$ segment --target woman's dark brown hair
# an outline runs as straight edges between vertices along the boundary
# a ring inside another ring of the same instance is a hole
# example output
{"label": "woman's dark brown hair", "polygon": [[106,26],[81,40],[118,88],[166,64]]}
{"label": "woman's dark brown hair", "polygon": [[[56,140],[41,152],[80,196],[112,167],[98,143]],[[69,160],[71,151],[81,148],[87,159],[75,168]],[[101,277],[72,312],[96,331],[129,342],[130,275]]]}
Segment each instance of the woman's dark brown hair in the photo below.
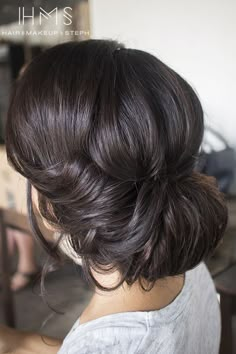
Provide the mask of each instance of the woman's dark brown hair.
{"label": "woman's dark brown hair", "polygon": [[119,270],[123,280],[131,285],[137,280],[153,284],[157,279],[180,274],[196,266],[214,250],[222,237],[227,223],[227,210],[223,197],[211,179],[196,172],[195,168],[203,135],[204,124],[202,107],[197,96],[189,84],[173,70],[152,55],[140,50],[130,49],[115,41],[103,40],[89,40],[81,42],[72,42],[61,44],[47,50],[31,62],[17,82],[11,99],[6,130],[6,145],[8,160],[18,172],[27,178],[29,184],[28,193],[28,209],[33,231],[52,255],[57,256],[59,252],[49,245],[38,228],[31,198],[31,185],[38,191],[40,214],[52,225],[63,234],[69,235],[70,244],[78,255],[82,257],[83,269],[89,280],[101,288],[92,275],[91,268],[103,271]]}

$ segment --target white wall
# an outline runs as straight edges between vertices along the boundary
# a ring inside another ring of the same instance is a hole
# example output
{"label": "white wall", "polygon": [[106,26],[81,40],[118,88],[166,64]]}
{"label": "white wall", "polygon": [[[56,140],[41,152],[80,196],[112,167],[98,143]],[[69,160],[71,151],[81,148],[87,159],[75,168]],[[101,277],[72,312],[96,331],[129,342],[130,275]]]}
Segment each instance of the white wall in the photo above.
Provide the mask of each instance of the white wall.
{"label": "white wall", "polygon": [[230,0],[141,0],[90,0],[91,28],[91,38],[111,38],[121,40],[128,46],[149,51],[171,66],[188,80],[196,89],[201,99],[208,122],[214,127],[218,128],[236,148],[236,16],[236,0]]}

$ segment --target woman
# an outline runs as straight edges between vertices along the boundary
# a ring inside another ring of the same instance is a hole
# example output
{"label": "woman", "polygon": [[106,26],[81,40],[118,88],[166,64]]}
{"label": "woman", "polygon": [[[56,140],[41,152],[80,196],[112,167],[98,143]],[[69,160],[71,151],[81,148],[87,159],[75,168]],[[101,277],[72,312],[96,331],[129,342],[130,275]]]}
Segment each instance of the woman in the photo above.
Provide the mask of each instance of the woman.
{"label": "woman", "polygon": [[[218,354],[220,337],[220,319],[219,308],[213,283],[203,261],[211,254],[221,239],[227,223],[227,211],[223,198],[212,179],[194,171],[204,130],[203,113],[199,99],[186,81],[175,72],[155,57],[143,51],[126,48],[115,41],[89,40],[80,43],[72,42],[56,46],[46,51],[30,64],[17,84],[11,99],[7,125],[7,153],[9,161],[17,171],[28,179],[28,209],[33,231],[53,257],[60,258],[60,243],[69,245],[74,260],[82,263],[84,274],[95,287],[94,295],[63,343],[49,338],[42,340],[39,335],[23,333],[3,328],[0,337],[6,350],[42,353],[179,353]],[[39,230],[34,214],[37,209],[52,229],[61,235],[57,241],[58,247],[50,247]],[[32,187],[38,198],[32,204]]]}

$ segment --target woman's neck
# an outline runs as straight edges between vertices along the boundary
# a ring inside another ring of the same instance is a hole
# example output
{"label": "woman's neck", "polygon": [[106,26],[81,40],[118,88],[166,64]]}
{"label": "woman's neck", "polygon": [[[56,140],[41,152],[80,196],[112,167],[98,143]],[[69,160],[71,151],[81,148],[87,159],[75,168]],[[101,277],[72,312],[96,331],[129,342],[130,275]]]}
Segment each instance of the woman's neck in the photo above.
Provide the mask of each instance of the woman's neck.
{"label": "woman's neck", "polygon": [[[134,311],[144,311],[159,310],[165,307],[175,299],[182,290],[184,283],[184,275],[179,275],[181,276],[169,277],[164,279],[158,280],[150,291],[144,291],[137,282],[130,287],[125,282],[116,290],[107,292],[97,289],[88,305],[80,316],[80,324],[111,314]],[[104,286],[111,286],[115,284],[114,280],[117,279],[117,274],[108,275],[99,281],[99,275],[95,278]]]}

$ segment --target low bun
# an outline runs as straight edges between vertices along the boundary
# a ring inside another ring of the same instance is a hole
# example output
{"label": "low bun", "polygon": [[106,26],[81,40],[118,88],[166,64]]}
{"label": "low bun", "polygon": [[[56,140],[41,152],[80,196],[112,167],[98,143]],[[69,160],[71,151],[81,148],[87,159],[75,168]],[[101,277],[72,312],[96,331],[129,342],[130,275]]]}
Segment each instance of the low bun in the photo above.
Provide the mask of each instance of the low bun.
{"label": "low bun", "polygon": [[[153,282],[157,279],[173,275],[181,274],[198,265],[202,260],[206,260],[212,253],[223,236],[227,223],[227,208],[225,204],[224,197],[219,191],[213,178],[201,174],[194,171],[191,175],[176,180],[172,179],[168,180],[164,183],[156,181],[152,191],[151,198],[146,200],[145,202],[153,213],[147,212],[147,216],[143,214],[143,220],[142,225],[146,227],[142,232],[149,235],[142,251],[135,255],[136,272],[135,277],[140,277]],[[147,187],[143,187],[142,195],[146,195]],[[130,282],[134,281],[131,275]]]}

